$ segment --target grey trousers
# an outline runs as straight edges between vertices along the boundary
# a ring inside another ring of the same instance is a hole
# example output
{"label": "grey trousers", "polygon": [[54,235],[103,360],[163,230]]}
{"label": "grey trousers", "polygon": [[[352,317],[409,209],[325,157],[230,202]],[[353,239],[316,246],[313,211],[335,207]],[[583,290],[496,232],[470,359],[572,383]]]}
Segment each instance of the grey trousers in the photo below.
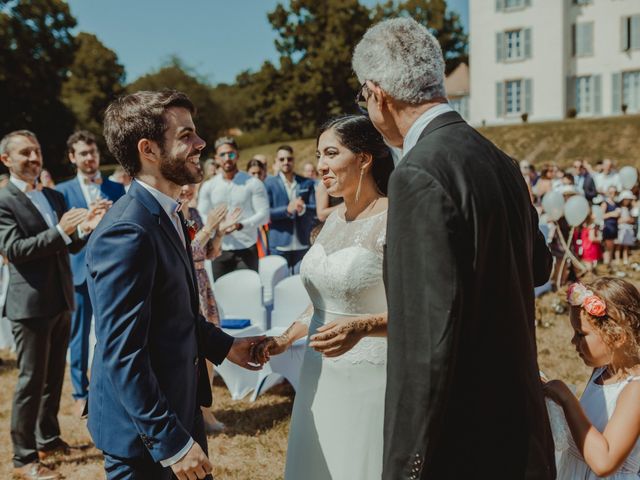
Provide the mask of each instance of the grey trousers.
{"label": "grey trousers", "polygon": [[53,317],[12,320],[12,329],[16,345],[19,374],[12,405],[11,426],[11,435],[14,452],[13,460],[14,466],[19,467],[38,460],[37,450],[46,450],[59,442],[60,430],[57,416],[59,408],[66,364],[66,355],[70,332],[70,312],[63,312]]}

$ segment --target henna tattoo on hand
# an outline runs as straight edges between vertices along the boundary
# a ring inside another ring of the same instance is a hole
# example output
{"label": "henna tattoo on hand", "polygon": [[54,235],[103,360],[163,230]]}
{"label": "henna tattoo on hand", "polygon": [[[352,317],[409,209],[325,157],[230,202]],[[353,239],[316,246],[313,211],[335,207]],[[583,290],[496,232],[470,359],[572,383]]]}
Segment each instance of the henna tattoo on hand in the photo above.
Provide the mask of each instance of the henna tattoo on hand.
{"label": "henna tattoo on hand", "polygon": [[347,333],[352,332],[368,334],[377,328],[385,325],[385,320],[383,316],[371,316],[373,317],[358,318],[348,322],[340,329],[340,333]]}

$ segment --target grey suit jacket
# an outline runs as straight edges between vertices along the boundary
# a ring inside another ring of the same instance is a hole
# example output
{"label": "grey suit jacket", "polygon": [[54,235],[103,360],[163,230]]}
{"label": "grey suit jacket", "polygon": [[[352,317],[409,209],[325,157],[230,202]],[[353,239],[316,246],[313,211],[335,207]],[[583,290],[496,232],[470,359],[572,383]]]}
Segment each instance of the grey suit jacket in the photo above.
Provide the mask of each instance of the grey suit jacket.
{"label": "grey suit jacket", "polygon": [[[72,277],[68,252],[75,253],[83,247],[85,240],[79,239],[75,233],[72,237],[73,241],[68,247],[56,227],[49,227],[42,216],[27,196],[10,182],[7,187],[0,190],[0,251],[9,261],[10,279],[3,314],[12,320],[53,316],[65,311],[70,311],[74,309]],[[63,195],[52,189],[44,188],[43,193],[59,219],[67,210]]]}

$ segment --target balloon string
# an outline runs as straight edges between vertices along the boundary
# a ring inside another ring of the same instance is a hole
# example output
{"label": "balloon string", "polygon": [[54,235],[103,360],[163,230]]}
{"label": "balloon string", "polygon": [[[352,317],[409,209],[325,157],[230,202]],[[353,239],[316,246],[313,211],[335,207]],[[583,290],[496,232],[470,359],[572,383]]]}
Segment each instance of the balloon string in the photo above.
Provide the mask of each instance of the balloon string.
{"label": "balloon string", "polygon": [[[559,239],[564,249],[565,253],[560,263],[556,283],[557,287],[561,286],[562,275],[567,258],[571,259],[574,264],[583,272],[587,271],[587,269],[581,261],[574,255],[569,246],[563,235],[559,225],[556,220],[555,222],[556,228]],[[575,227],[571,227],[568,238],[573,238]]]}

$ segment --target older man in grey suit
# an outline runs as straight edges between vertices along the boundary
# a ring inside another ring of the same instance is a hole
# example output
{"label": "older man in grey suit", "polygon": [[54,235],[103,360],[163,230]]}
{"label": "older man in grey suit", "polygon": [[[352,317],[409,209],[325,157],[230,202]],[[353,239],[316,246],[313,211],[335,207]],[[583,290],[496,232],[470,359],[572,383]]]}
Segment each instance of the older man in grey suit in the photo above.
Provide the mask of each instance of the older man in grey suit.
{"label": "older man in grey suit", "polygon": [[67,450],[68,446],[60,437],[60,430],[57,417],[65,369],[65,360],[70,330],[70,313],[73,309],[73,286],[68,252],[75,253],[85,245],[83,238],[94,228],[104,212],[96,208],[90,213],[85,209],[67,209],[62,194],[38,184],[37,180],[42,169],[42,155],[38,140],[31,131],[22,130],[8,133],[0,142],[0,159],[10,172],[10,183],[0,191],[0,250],[9,262],[10,279],[3,313],[11,322],[16,345],[19,374],[12,405],[11,434],[14,450],[14,477],[31,480],[47,480],[59,478],[58,474],[38,462],[53,453]]}
{"label": "older man in grey suit", "polygon": [[534,287],[548,280],[551,258],[538,228],[538,218],[516,163],[466,123],[447,103],[444,87],[444,61],[439,44],[426,28],[410,18],[387,20],[369,29],[354,51],[353,67],[362,85],[361,100],[375,126],[394,147],[401,148],[403,156],[390,179],[386,261],[388,306],[388,377],[385,412],[384,479],[448,479],[475,478],[552,480],[555,476],[553,446],[537,367],[534,325]]}

